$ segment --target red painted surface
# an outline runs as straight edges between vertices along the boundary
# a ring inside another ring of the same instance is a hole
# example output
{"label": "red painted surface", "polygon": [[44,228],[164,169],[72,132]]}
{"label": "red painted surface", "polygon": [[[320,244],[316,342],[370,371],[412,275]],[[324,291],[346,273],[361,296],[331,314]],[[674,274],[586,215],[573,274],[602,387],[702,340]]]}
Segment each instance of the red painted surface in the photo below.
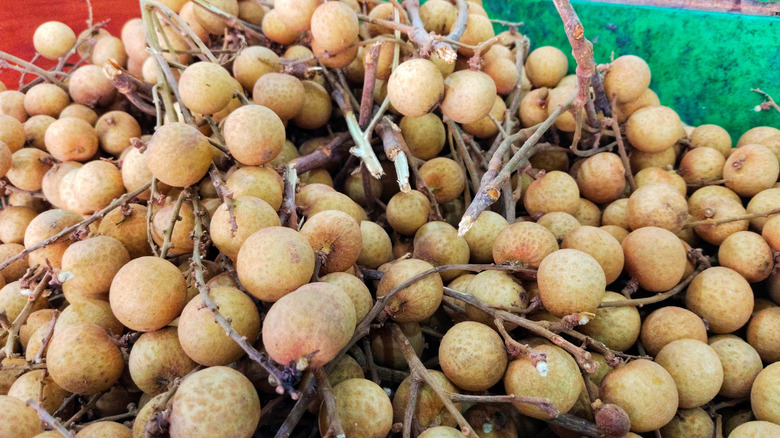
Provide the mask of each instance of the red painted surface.
{"label": "red painted surface", "polygon": [[[8,0],[2,0],[0,8],[0,50],[30,61],[35,53],[32,40],[35,29],[41,24],[47,21],[60,21],[69,25],[77,35],[87,27],[88,10],[86,0],[26,0],[19,2]],[[140,16],[139,0],[91,0],[93,8],[94,21],[98,22],[109,19],[106,29],[114,35],[119,37],[122,26],[129,18]],[[0,72],[0,80],[10,89],[17,89],[20,73],[5,69]],[[57,62],[44,59],[40,59],[35,63],[45,68],[53,67]],[[27,78],[35,78],[33,74]]]}

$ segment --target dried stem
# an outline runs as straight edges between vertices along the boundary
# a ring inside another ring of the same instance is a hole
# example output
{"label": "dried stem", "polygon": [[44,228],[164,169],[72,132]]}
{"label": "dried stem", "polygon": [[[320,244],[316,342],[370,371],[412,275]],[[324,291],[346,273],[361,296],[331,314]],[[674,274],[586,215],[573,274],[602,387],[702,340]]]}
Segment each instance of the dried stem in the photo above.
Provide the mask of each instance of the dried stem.
{"label": "dried stem", "polygon": [[26,403],[27,405],[35,410],[42,422],[43,422],[49,425],[59,432],[63,437],[68,438],[76,438],[75,434],[62,425],[59,421],[46,411],[46,409],[37,402],[29,399]]}
{"label": "dried stem", "polygon": [[263,34],[261,29],[252,24],[242,20],[237,17],[226,12],[203,0],[191,0],[197,5],[206,9],[210,12],[216,15],[226,23],[230,27],[244,32],[249,36],[253,37],[267,47],[270,42],[264,34]]}
{"label": "dried stem", "polygon": [[346,97],[347,95],[340,85],[333,79],[327,69],[323,68],[326,78],[330,77],[331,83],[336,86],[332,94],[343,114],[348,127],[349,132],[355,144],[349,152],[362,160],[374,178],[379,179],[384,173],[379,161],[374,152],[369,140],[370,131],[364,133],[361,129],[352,107]]}
{"label": "dried stem", "polygon": [[403,423],[402,438],[411,438],[411,435],[414,421],[414,417],[420,388],[422,382],[420,377],[416,374],[412,374],[410,381],[409,398],[404,412]]}
{"label": "dried stem", "polygon": [[295,202],[295,197],[298,178],[296,167],[290,163],[285,166],[284,179],[284,185],[283,202],[279,212],[280,222],[283,227],[286,222],[291,229],[298,230],[298,225],[297,208]]}
{"label": "dried stem", "polygon": [[204,269],[202,261],[201,246],[204,242],[203,218],[207,213],[203,210],[197,195],[192,202],[195,216],[194,231],[195,244],[193,248],[192,259],[196,283],[203,305],[212,312],[215,320],[225,331],[229,337],[245,351],[250,359],[261,365],[270,374],[269,381],[275,386],[278,393],[288,392],[295,398],[298,394],[289,382],[285,381],[280,372],[265,355],[254,348],[249,342],[246,337],[241,335],[233,328],[231,324],[219,311],[217,306],[210,296],[203,273]]}
{"label": "dried stem", "polygon": [[32,362],[35,364],[39,364],[43,362],[44,353],[47,349],[49,343],[53,335],[57,319],[59,315],[59,310],[54,310],[51,320],[42,339],[41,344]]}
{"label": "dried stem", "polygon": [[335,134],[327,143],[320,146],[312,152],[306,155],[292,159],[287,165],[295,169],[298,174],[304,173],[314,169],[321,168],[327,165],[340,162],[345,157],[340,148],[350,137],[350,133],[344,132]]}
{"label": "dried stem", "polygon": [[182,219],[179,215],[180,210],[185,198],[189,196],[189,189],[185,189],[180,192],[176,202],[173,207],[170,223],[169,224],[165,231],[163,243],[160,250],[160,258],[166,258],[168,252],[172,244],[171,242],[172,236],[176,223]]}
{"label": "dried stem", "polygon": [[689,228],[700,226],[716,225],[724,223],[767,217],[776,214],[780,213],[780,208],[776,208],[771,210],[763,212],[757,212],[734,216],[719,218],[714,219],[714,218],[688,222],[684,227]]}
{"label": "dried stem", "polygon": [[374,361],[371,347],[369,338],[363,338],[363,348],[365,357],[365,361],[371,377],[371,380],[375,383],[379,384],[381,381],[377,368],[377,366]]}
{"label": "dried stem", "polygon": [[[2,51],[0,51],[0,59],[12,62],[22,67],[29,72],[33,73],[58,86],[66,91],[68,90],[67,86],[61,80],[57,78],[55,74],[29,62],[17,57]],[[5,62],[0,62],[0,69],[4,66],[11,66]]]}
{"label": "dried stem", "polygon": [[761,94],[766,101],[758,106],[758,110],[768,110],[773,107],[779,114],[780,112],[780,107],[769,94],[765,92],[758,88],[754,88],[750,90],[757,93]]}
{"label": "dried stem", "polygon": [[337,438],[343,438],[346,436],[339,417],[337,405],[333,390],[330,384],[326,372],[321,368],[314,369],[314,376],[318,385],[320,394],[324,401],[326,407],[330,429]]}
{"label": "dried stem", "polygon": [[454,121],[445,115],[444,120],[450,129],[459,153],[462,157],[466,168],[471,179],[473,190],[479,190],[479,176],[469,151],[465,144],[463,137],[463,133]]}
{"label": "dried stem", "polygon": [[522,344],[516,341],[510,336],[505,327],[503,321],[499,318],[494,318],[494,323],[504,340],[505,346],[509,354],[513,357],[517,357],[521,355],[527,355],[541,376],[546,376],[549,370],[548,365],[546,361],[547,357],[546,353],[537,350],[526,344]]}
{"label": "dried stem", "polygon": [[372,112],[374,99],[373,96],[375,86],[377,71],[377,65],[379,58],[382,42],[376,42],[370,46],[364,64],[365,68],[363,86],[360,105],[359,120],[359,124],[362,129],[365,129]]}
{"label": "dried stem", "polygon": [[409,193],[411,189],[409,182],[409,164],[406,153],[409,150],[401,133],[400,129],[389,117],[385,116],[376,127],[376,131],[381,137],[385,154],[394,164],[398,180],[400,190],[405,193]]}
{"label": "dried stem", "polygon": [[65,428],[69,429],[80,419],[89,411],[95,407],[97,403],[100,399],[105,393],[99,393],[91,396],[87,403],[81,406],[79,410],[69,419],[62,424]]}
{"label": "dried stem", "polygon": [[19,314],[14,320],[8,332],[4,349],[5,357],[12,357],[14,353],[17,339],[18,339],[20,329],[34,309],[35,303],[40,297],[49,284],[49,282],[52,278],[52,273],[47,268],[39,282],[29,295],[27,301]]}
{"label": "dried stem", "polygon": [[167,392],[165,392],[163,397],[154,404],[151,409],[151,413],[147,422],[144,427],[142,438],[153,438],[159,434],[156,432],[161,432],[161,425],[157,424],[160,420],[160,415],[165,415],[165,413],[182,380],[191,374],[199,370],[201,367],[197,367],[186,376],[183,378],[175,378],[171,384]]}
{"label": "dried stem", "polygon": [[440,384],[433,378],[417,356],[414,350],[411,346],[407,338],[398,325],[392,324],[390,328],[393,339],[409,365],[410,371],[424,381],[433,391],[438,397],[461,428],[461,432],[467,437],[478,437],[474,430],[460,412],[458,408],[451,399],[448,392],[442,388]]}
{"label": "dried stem", "polygon": [[541,409],[551,417],[549,418],[554,418],[560,414],[558,410],[549,399],[540,397],[535,397],[517,396],[513,394],[505,395],[482,395],[462,394],[450,393],[450,398],[455,402],[459,402],[476,404],[481,403],[493,404],[500,403],[521,403],[533,405]]}
{"label": "dried stem", "polygon": [[555,424],[568,430],[574,431],[581,435],[594,438],[600,438],[604,436],[599,430],[596,424],[571,414],[565,413],[547,421],[550,423]]}
{"label": "dried stem", "polygon": [[590,96],[590,87],[591,79],[596,71],[596,66],[593,53],[593,47],[591,43],[584,35],[584,29],[580,20],[569,0],[552,0],[561,18],[564,25],[564,29],[572,48],[572,53],[576,61],[577,92],[572,107],[572,111],[575,115],[579,114],[586,104]]}

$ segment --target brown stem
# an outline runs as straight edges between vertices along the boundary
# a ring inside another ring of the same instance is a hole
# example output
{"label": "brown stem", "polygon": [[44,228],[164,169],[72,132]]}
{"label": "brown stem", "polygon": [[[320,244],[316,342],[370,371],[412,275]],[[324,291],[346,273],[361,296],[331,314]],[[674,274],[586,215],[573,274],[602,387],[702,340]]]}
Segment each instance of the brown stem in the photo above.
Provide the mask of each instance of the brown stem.
{"label": "brown stem", "polygon": [[150,183],[150,196],[147,204],[146,221],[147,241],[155,257],[159,257],[158,248],[153,238],[153,203],[155,203],[157,199],[157,180],[153,177]]}
{"label": "brown stem", "polygon": [[[317,391],[315,388],[316,379],[310,379],[305,388],[301,388],[300,392],[300,396],[293,408],[275,434],[273,438],[289,438],[301,418],[307,410],[310,404],[317,396]],[[335,360],[326,365],[326,374],[328,365],[335,364]]]}
{"label": "brown stem", "polygon": [[431,388],[461,428],[461,432],[467,437],[478,437],[474,430],[463,416],[458,408],[451,399],[448,392],[442,388],[440,384],[433,378],[417,356],[414,350],[411,346],[407,338],[398,325],[392,324],[390,328],[395,343],[398,347],[406,360],[412,373],[418,376]]}
{"label": "brown stem", "polygon": [[100,399],[105,393],[97,393],[99,394],[92,395],[88,401],[88,402],[81,406],[81,408],[69,419],[62,424],[66,429],[70,428],[81,418],[89,411],[92,410]]}
{"label": "brown stem", "polygon": [[87,426],[100,422],[111,421],[117,422],[123,420],[136,417],[138,415],[139,409],[134,407],[127,412],[110,416],[103,417],[89,422],[82,423],[73,427],[79,430]]}
{"label": "brown stem", "polygon": [[11,357],[13,356],[20,329],[34,309],[36,300],[43,294],[52,278],[52,273],[47,269],[39,282],[29,295],[23,308],[19,314],[14,320],[8,332],[5,347],[4,349],[5,357]]}
{"label": "brown stem", "polygon": [[381,42],[376,42],[370,46],[364,64],[365,69],[362,93],[361,97],[359,117],[359,124],[362,129],[365,129],[372,112],[374,99],[373,95],[375,86],[377,70],[377,65],[382,44]]}
{"label": "brown stem", "polygon": [[516,341],[510,336],[505,327],[501,318],[494,318],[494,323],[499,332],[504,340],[505,345],[508,352],[513,358],[522,355],[528,356],[534,366],[542,373],[547,374],[544,370],[546,366],[546,361],[547,357],[546,353],[536,350],[532,347],[526,344],[522,344]]}
{"label": "brown stem", "polygon": [[558,425],[559,426],[585,436],[595,438],[600,438],[604,435],[599,431],[597,426],[593,423],[569,413],[564,413],[548,421],[549,423]]}
{"label": "brown stem", "polygon": [[468,18],[468,5],[467,0],[456,0],[457,5],[458,9],[458,15],[456,20],[454,24],[452,25],[450,33],[447,36],[447,38],[455,41],[459,41],[462,35],[466,29]]}
{"label": "brown stem", "polygon": [[365,361],[369,371],[371,378],[372,382],[379,384],[381,381],[373,356],[369,338],[363,338],[363,348],[365,357]]}
{"label": "brown stem", "polygon": [[476,169],[475,165],[463,139],[463,133],[454,121],[445,115],[444,120],[452,132],[457,149],[463,160],[471,180],[473,189],[478,191],[479,187],[479,175]]}
{"label": "brown stem", "polygon": [[216,15],[226,23],[230,27],[242,31],[259,41],[263,46],[269,46],[270,42],[260,29],[250,23],[244,21],[235,16],[228,13],[203,0],[191,0],[197,5],[206,9],[210,12]]}
{"label": "brown stem", "polygon": [[342,161],[345,155],[340,147],[350,138],[349,132],[342,132],[336,134],[326,143],[316,149],[312,152],[306,155],[292,159],[287,165],[294,167],[298,175],[311,170],[324,167],[324,166]]}
{"label": "brown stem", "polygon": [[63,437],[68,438],[76,438],[75,434],[67,428],[62,425],[59,421],[46,411],[46,409],[37,402],[29,399],[26,403],[27,405],[35,410],[42,422],[43,422],[49,425],[59,432]]}
{"label": "brown stem", "polygon": [[193,373],[201,369],[200,365],[182,378],[175,378],[171,384],[167,392],[165,392],[163,397],[152,406],[148,421],[144,426],[142,438],[153,438],[162,432],[167,431],[167,420],[164,428],[160,422],[164,419],[159,417],[165,416],[165,412],[169,409],[169,405],[179,386],[182,380]]}
{"label": "brown stem", "polygon": [[572,110],[575,115],[581,112],[589,98],[590,94],[590,87],[591,79],[596,70],[596,66],[593,53],[593,47],[591,43],[584,35],[584,29],[580,20],[569,0],[552,0],[563,22],[565,32],[572,48],[572,54],[576,60],[577,92],[572,106]]}
{"label": "brown stem", "polygon": [[164,239],[160,251],[160,257],[164,259],[170,249],[172,244],[171,242],[172,236],[176,223],[183,219],[179,215],[180,210],[185,198],[189,196],[189,189],[185,189],[180,192],[176,202],[174,204],[170,222],[164,233]]}
{"label": "brown stem", "polygon": [[235,204],[233,200],[234,193],[227,187],[220,174],[219,170],[213,162],[212,163],[209,170],[209,175],[213,186],[214,186],[217,193],[220,198],[226,206],[229,214],[229,220],[231,227],[231,237],[235,237],[238,227],[237,221],[235,215]]}
{"label": "brown stem", "polygon": [[513,394],[505,395],[481,395],[463,394],[449,393],[452,401],[475,404],[484,403],[492,404],[499,403],[521,403],[534,405],[546,412],[552,419],[560,414],[559,410],[555,407],[549,399],[540,397],[533,397],[517,396]]}
{"label": "brown stem", "polygon": [[773,107],[780,114],[780,107],[769,94],[765,92],[758,88],[754,88],[750,91],[758,93],[764,97],[765,102],[758,106],[762,110],[767,110]]}
{"label": "brown stem", "polygon": [[[386,156],[394,163],[400,190],[405,193],[409,193],[411,190],[409,183],[409,162],[408,158],[409,150],[402,135],[399,127],[388,117],[384,116],[375,129],[380,136]],[[430,192],[429,199],[433,196]],[[419,174],[415,171],[415,175]],[[436,202],[434,197],[433,202]]]}
{"label": "brown stem", "polygon": [[314,375],[318,385],[320,393],[324,401],[326,407],[330,429],[336,437],[344,437],[345,433],[342,426],[338,411],[337,404],[334,394],[326,373],[321,367],[314,370]]}
{"label": "brown stem", "polygon": [[758,212],[714,219],[706,219],[688,222],[684,227],[689,228],[700,226],[716,225],[730,222],[746,220],[757,218],[761,218],[780,213],[780,208],[776,208],[771,210],[763,212]]}
{"label": "brown stem", "polygon": [[410,380],[410,385],[409,396],[405,410],[403,420],[402,438],[411,438],[414,420],[414,416],[419,392],[422,383],[421,379],[417,374],[413,374]]}
{"label": "brown stem", "polygon": [[43,362],[43,356],[53,335],[56,322],[59,315],[59,310],[54,310],[51,320],[42,339],[41,345],[38,350],[33,360],[33,364],[39,364]]}
{"label": "brown stem", "polygon": [[61,80],[57,78],[55,74],[27,61],[2,51],[0,51],[0,59],[5,60],[0,62],[0,68],[2,68],[4,63],[6,67],[11,65],[5,61],[10,61],[17,65],[22,67],[29,72],[37,75],[67,91],[68,89],[66,85]]}
{"label": "brown stem", "polygon": [[298,226],[297,208],[295,202],[296,189],[298,182],[298,177],[296,167],[293,165],[289,164],[285,166],[284,179],[284,185],[283,202],[279,212],[280,223],[283,227],[287,223],[290,228],[297,230]]}
{"label": "brown stem", "polygon": [[295,398],[298,394],[288,381],[283,378],[280,372],[265,355],[254,348],[249,342],[246,337],[241,335],[233,328],[231,324],[219,311],[218,307],[209,295],[209,289],[205,281],[203,273],[204,269],[202,261],[201,246],[204,242],[203,218],[207,213],[203,210],[197,195],[192,201],[195,218],[193,235],[195,242],[192,254],[192,263],[194,270],[196,285],[198,289],[203,305],[211,311],[216,322],[223,328],[230,338],[244,350],[250,359],[262,366],[270,375],[269,382],[276,386],[276,391],[281,394],[287,391]]}
{"label": "brown stem", "polygon": [[[439,38],[435,38],[434,34],[426,32],[419,13],[420,4],[418,0],[407,0],[403,3],[407,10],[412,26],[410,31],[408,25],[406,32],[410,40],[420,46],[420,53],[425,57],[433,51],[437,53],[440,58],[446,62],[450,63],[455,61],[457,57],[457,53],[449,44],[442,42]],[[460,30],[455,28],[453,24],[453,30]],[[403,31],[400,28],[394,28]]]}
{"label": "brown stem", "polygon": [[589,346],[594,350],[604,356],[607,364],[613,367],[618,366],[626,360],[643,359],[653,359],[645,355],[632,355],[610,349],[603,343],[594,339],[593,338],[575,330],[565,330],[563,333],[576,339],[584,345]]}

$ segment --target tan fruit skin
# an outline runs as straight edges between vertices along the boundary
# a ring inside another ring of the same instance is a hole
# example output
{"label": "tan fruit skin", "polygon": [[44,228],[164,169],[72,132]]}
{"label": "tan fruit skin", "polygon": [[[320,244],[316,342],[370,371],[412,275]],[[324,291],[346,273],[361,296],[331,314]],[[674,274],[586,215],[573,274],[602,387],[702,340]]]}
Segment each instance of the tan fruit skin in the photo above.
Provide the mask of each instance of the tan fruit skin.
{"label": "tan fruit skin", "polygon": [[8,395],[17,398],[22,401],[33,400],[41,404],[44,409],[52,415],[60,406],[69,393],[60,387],[48,376],[44,377],[44,370],[34,370],[26,373],[21,376],[16,380],[8,391]]}
{"label": "tan fruit skin", "polygon": [[488,389],[500,381],[503,376],[508,362],[502,338],[495,331],[486,325],[476,322],[467,322],[456,323],[443,337],[439,348],[439,356],[442,369],[449,379],[459,387],[469,391],[480,391]]}
{"label": "tan fruit skin", "polygon": [[[636,341],[640,334],[641,322],[639,313],[635,307],[629,306],[624,307],[604,308],[598,309],[594,312],[596,316],[587,324],[579,328],[582,332],[605,344],[610,348],[619,351],[624,351],[630,348]],[[602,302],[611,301],[620,301],[628,299],[620,294],[608,291],[604,295]]]}
{"label": "tan fruit skin", "polygon": [[630,233],[622,242],[625,259],[625,268],[630,275],[638,280],[640,287],[651,292],[661,292],[672,288],[682,279],[686,264],[686,255],[684,247],[679,238],[669,231],[658,227],[643,227]]}
{"label": "tan fruit skin", "polygon": [[780,307],[770,307],[759,312],[754,315],[748,326],[747,335],[747,340],[751,346],[755,349],[764,361],[770,363],[780,361]]}
{"label": "tan fruit skin", "polygon": [[578,312],[594,312],[602,300],[606,286],[605,274],[596,260],[588,254],[578,250],[570,249],[562,249],[547,256],[540,265],[537,274],[537,282],[539,286],[540,296],[546,309],[556,316],[561,317]]}
{"label": "tan fruit skin", "polygon": [[679,404],[681,408],[689,409],[701,406],[713,399],[719,391],[723,382],[723,369],[719,357],[712,347],[703,342],[690,339],[681,339],[668,344],[655,356],[655,361],[666,369],[675,381],[678,390]]}
{"label": "tan fruit skin", "polygon": [[553,234],[544,227],[533,222],[517,222],[510,225],[500,232],[496,238],[493,248],[493,258],[495,263],[499,264],[509,261],[520,262],[534,268],[538,268],[543,259],[552,252],[558,250],[558,243]]}
{"label": "tan fruit skin", "polygon": [[118,423],[110,421],[101,421],[87,426],[76,435],[77,438],[132,438],[132,431],[127,427]]}
{"label": "tan fruit skin", "polygon": [[707,342],[707,330],[703,322],[695,313],[683,308],[672,306],[658,308],[645,318],[640,333],[642,343],[646,350],[651,356],[655,356],[667,344],[678,339],[695,339],[703,342]]}
{"label": "tan fruit skin", "polygon": [[[457,426],[455,419],[453,419],[439,398],[428,385],[423,382],[419,389],[417,405],[414,416],[422,427],[427,427],[435,425]],[[393,423],[402,422],[410,394],[410,380],[408,377],[402,381],[397,390],[392,401],[393,411]],[[429,370],[430,376],[446,391],[453,393],[460,393],[457,387],[452,384],[442,372],[434,370]],[[460,410],[461,403],[454,403]]]}
{"label": "tan fruit skin", "polygon": [[759,420],[769,421],[776,424],[780,424],[780,363],[772,363],[765,368],[755,379],[751,392],[751,406],[756,417]]}
{"label": "tan fruit skin", "polygon": [[[377,363],[391,368],[403,370],[408,369],[408,365],[400,350],[393,340],[392,336],[389,330],[383,327],[378,329],[372,330],[370,334],[370,340],[372,352]],[[426,346],[425,339],[418,323],[398,323],[401,330],[408,339],[410,344],[418,357],[421,355]]]}
{"label": "tan fruit skin", "polygon": [[[443,295],[443,287],[442,278],[437,272],[395,293],[386,304],[392,319],[397,322],[419,322],[431,316],[440,305]],[[397,286],[416,275],[433,268],[428,262],[416,259],[409,259],[395,263],[380,281],[376,295],[378,299],[386,295]]]}
{"label": "tan fruit skin", "polygon": [[44,432],[37,414],[33,409],[26,406],[24,402],[14,397],[0,395],[0,436],[18,438],[30,438]]}
{"label": "tan fruit skin", "polygon": [[711,333],[730,333],[745,325],[751,317],[754,305],[754,299],[752,289],[747,281],[735,271],[724,267],[713,267],[705,270],[696,277],[688,287],[685,299],[687,308],[708,321]]}
{"label": "tan fruit skin", "polygon": [[[336,400],[337,410],[347,436],[358,436],[368,438],[382,438],[386,437],[393,425],[393,408],[390,398],[380,386],[369,380],[360,378],[345,380],[333,387],[333,394]],[[320,406],[319,421],[319,429],[326,433],[330,426],[326,407],[324,403]]]}
{"label": "tan fruit skin", "polygon": [[182,382],[173,399],[170,420],[170,438],[209,438],[213,437],[236,438],[246,438],[251,437],[257,426],[260,416],[261,405],[256,391],[249,380],[237,371],[226,367],[210,367],[194,373]]}
{"label": "tan fruit skin", "polygon": [[131,349],[128,364],[129,372],[134,383],[145,393],[155,395],[165,392],[170,384],[175,378],[182,377],[194,369],[198,364],[186,355],[180,344],[175,327],[167,327],[157,331],[145,333],[138,339]]}
{"label": "tan fruit skin", "polygon": [[86,395],[99,393],[111,387],[120,378],[124,365],[124,360],[121,352],[103,329],[98,326],[90,324],[83,324],[66,328],[52,338],[46,356],[49,373],[54,381],[64,389],[77,394]]}
{"label": "tan fruit skin", "polygon": [[345,270],[356,263],[362,248],[362,236],[359,223],[346,213],[335,210],[331,210],[318,213],[310,217],[304,224],[300,232],[308,241],[314,251],[321,253],[324,257],[324,262],[321,269],[321,273],[340,272]]}
{"label": "tan fruit skin", "polygon": [[111,237],[105,236],[98,236],[70,244],[62,257],[62,270],[73,274],[72,278],[64,282],[62,286],[66,298],[71,302],[79,298],[93,298],[104,296],[110,288],[113,278],[122,266],[130,261],[129,253],[121,242]]}
{"label": "tan fruit skin", "polygon": [[715,426],[713,421],[705,410],[701,408],[695,408],[693,409],[680,409],[671,422],[661,429],[662,436],[666,438],[709,438],[715,435]]}
{"label": "tan fruit skin", "polygon": [[732,335],[721,335],[710,338],[709,344],[719,356],[724,372],[724,381],[718,394],[730,398],[740,398],[749,396],[754,380],[763,368],[760,356],[753,347],[739,337]]}
{"label": "tan fruit skin", "polygon": [[735,428],[729,436],[729,438],[767,438],[777,436],[780,434],[780,425],[766,421],[749,421]]}
{"label": "tan fruit skin", "polygon": [[[72,303],[62,311],[56,321],[54,330],[55,334],[60,331],[69,326],[77,325],[85,323],[95,324],[103,328],[109,334],[115,336],[120,336],[125,328],[114,315],[111,310],[109,303],[103,299],[95,299],[83,298]],[[44,327],[47,326],[48,321],[40,326]]]}
{"label": "tan fruit skin", "polygon": [[639,359],[619,367],[607,374],[602,382],[600,393],[604,402],[618,405],[627,412],[631,421],[631,431],[639,433],[655,430],[669,423],[676,413],[678,405],[678,398],[677,389],[673,379],[663,367],[649,360]]}

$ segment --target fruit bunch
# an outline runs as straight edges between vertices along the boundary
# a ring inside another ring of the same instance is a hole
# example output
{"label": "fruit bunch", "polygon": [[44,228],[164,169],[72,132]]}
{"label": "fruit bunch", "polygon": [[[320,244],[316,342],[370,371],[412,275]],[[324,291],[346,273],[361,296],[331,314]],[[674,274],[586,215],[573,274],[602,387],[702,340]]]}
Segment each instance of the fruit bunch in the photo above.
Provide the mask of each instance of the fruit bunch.
{"label": "fruit bunch", "polygon": [[50,71],[0,51],[3,65],[35,78],[11,91],[0,83],[0,437],[281,437],[408,438],[557,436],[564,437],[780,437],[780,274],[774,269],[780,244],[780,129],[758,126],[742,134],[734,149],[728,132],[716,125],[689,126],[650,89],[651,67],[629,53],[600,66],[568,0],[555,0],[576,61],[576,75],[561,48],[531,45],[514,24],[490,19],[479,1],[277,0],[141,0],[142,17],[129,20],[117,37],[91,21],[80,35],[58,21],[41,24],[32,40],[38,55],[59,61]]}

